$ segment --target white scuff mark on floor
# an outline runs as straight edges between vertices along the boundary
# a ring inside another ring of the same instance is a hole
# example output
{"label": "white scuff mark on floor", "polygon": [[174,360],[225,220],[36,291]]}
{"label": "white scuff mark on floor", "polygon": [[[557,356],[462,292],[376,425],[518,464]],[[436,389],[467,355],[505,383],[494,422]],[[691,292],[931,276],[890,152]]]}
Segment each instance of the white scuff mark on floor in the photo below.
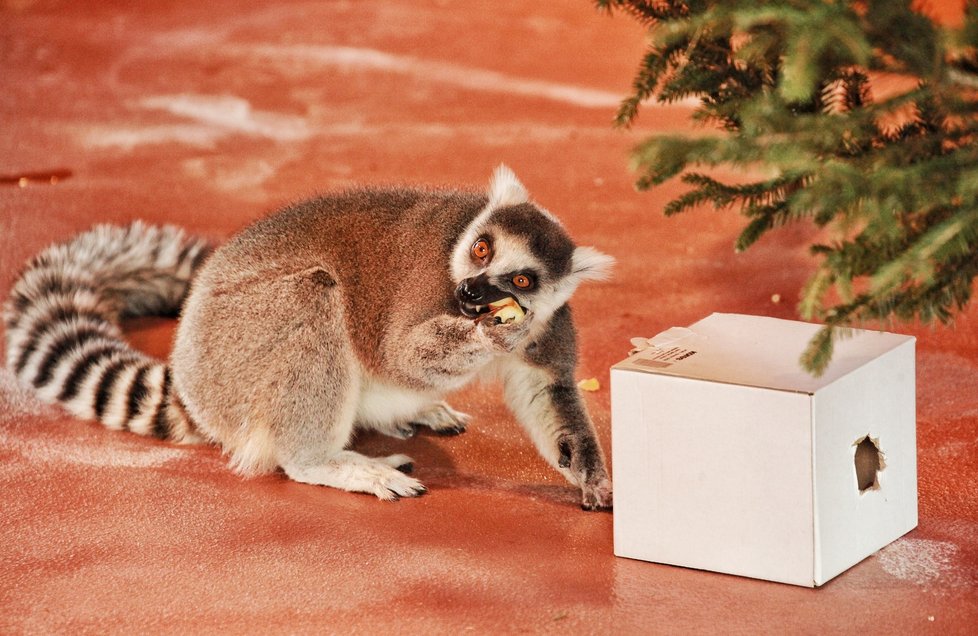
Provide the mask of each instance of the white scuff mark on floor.
{"label": "white scuff mark on floor", "polygon": [[142,126],[121,124],[117,125],[100,125],[80,127],[74,127],[73,131],[86,148],[116,148],[126,151],[131,151],[139,146],[172,143],[177,143],[203,149],[212,149],[216,142],[233,134],[231,131],[198,124],[172,124]]}
{"label": "white scuff mark on floor", "polygon": [[153,110],[160,110],[226,131],[251,135],[282,141],[304,140],[312,135],[304,118],[265,111],[255,110],[248,100],[231,95],[177,94],[152,96],[141,99],[138,103],[140,107]]}
{"label": "white scuff mark on floor", "polygon": [[963,440],[947,440],[932,450],[943,462],[952,462],[956,460],[964,461],[973,450],[978,447],[978,438],[969,441]]}
{"label": "white scuff mark on floor", "polygon": [[[128,444],[129,448],[124,447],[122,442],[113,442],[92,446],[92,442],[81,439],[53,439],[48,436],[20,436],[10,431],[0,429],[0,448],[20,454],[30,465],[35,467],[39,464],[78,465],[94,467],[119,467],[140,468],[159,467],[173,460],[187,457],[189,451],[176,447],[171,448],[152,446],[138,447]],[[79,421],[78,426],[86,425]]]}
{"label": "white scuff mark on floor", "polygon": [[959,547],[952,542],[924,539],[902,538],[882,549],[877,556],[882,569],[895,578],[921,585],[954,576],[954,563]]}
{"label": "white scuff mark on floor", "polygon": [[245,99],[229,95],[176,94],[146,97],[134,103],[135,107],[142,110],[163,111],[188,120],[193,123],[135,124],[101,124],[70,128],[86,148],[117,148],[127,151],[146,145],[174,143],[205,149],[212,149],[217,142],[233,135],[241,134],[287,142],[305,140],[313,134],[304,118],[257,110]]}
{"label": "white scuff mark on floor", "polygon": [[187,175],[205,182],[220,190],[234,193],[240,197],[260,200],[265,196],[263,185],[275,176],[285,159],[210,157],[195,157],[182,161],[182,167]]}
{"label": "white scuff mark on floor", "polygon": [[502,124],[474,124],[460,123],[451,125],[433,122],[410,122],[333,124],[325,122],[321,125],[315,123],[315,131],[318,136],[337,138],[378,137],[394,139],[408,138],[450,140],[461,138],[473,139],[480,143],[502,146],[514,144],[524,144],[528,141],[541,142],[557,142],[578,139],[608,139],[608,129],[593,127],[550,125],[545,123],[517,122]]}
{"label": "white scuff mark on floor", "polygon": [[137,46],[132,48],[138,55],[145,55],[149,53],[158,52],[160,48],[170,51],[177,49],[198,49],[205,46],[221,44],[233,30],[233,25],[226,23],[204,27],[177,29],[150,34],[148,41],[149,46]]}
{"label": "white scuff mark on floor", "polygon": [[56,408],[41,401],[37,398],[34,392],[18,383],[13,373],[5,368],[0,368],[0,425],[29,416],[46,418],[55,416],[57,412]]}
{"label": "white scuff mark on floor", "polygon": [[260,159],[246,159],[239,165],[216,164],[201,157],[196,157],[184,161],[182,165],[188,175],[213,182],[221,189],[230,190],[237,190],[258,186],[276,174],[276,169],[270,162]]}
{"label": "white scuff mark on floor", "polygon": [[495,71],[389,53],[368,48],[327,45],[238,45],[225,47],[221,52],[239,55],[250,55],[287,63],[293,72],[300,63],[334,67],[343,70],[372,70],[411,76],[428,81],[456,86],[472,90],[539,97],[589,108],[617,108],[623,96],[613,92],[534,79],[522,78]]}

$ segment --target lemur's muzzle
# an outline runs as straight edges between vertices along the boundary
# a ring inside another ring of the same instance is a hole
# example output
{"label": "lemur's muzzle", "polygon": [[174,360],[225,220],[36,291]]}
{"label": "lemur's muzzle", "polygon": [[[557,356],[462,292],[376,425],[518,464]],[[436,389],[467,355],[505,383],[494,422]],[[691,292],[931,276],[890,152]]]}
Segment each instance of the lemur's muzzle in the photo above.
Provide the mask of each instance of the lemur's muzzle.
{"label": "lemur's muzzle", "polygon": [[488,304],[504,298],[511,295],[492,284],[484,273],[477,276],[465,279],[458,285],[455,291],[455,297],[458,302],[461,313],[467,317],[474,318],[489,311]]}

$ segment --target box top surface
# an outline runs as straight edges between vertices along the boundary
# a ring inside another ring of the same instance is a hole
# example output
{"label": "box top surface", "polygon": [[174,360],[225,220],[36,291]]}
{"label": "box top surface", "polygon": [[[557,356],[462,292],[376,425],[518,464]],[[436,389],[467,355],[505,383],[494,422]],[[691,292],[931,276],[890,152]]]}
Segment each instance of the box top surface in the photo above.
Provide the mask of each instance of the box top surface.
{"label": "box top surface", "polygon": [[831,363],[822,376],[815,378],[801,367],[799,358],[821,325],[767,317],[715,313],[686,328],[671,328],[649,339],[650,346],[615,365],[613,369],[634,371],[812,394],[883,354],[915,339],[911,336],[855,329],[849,330],[849,335],[836,338]]}

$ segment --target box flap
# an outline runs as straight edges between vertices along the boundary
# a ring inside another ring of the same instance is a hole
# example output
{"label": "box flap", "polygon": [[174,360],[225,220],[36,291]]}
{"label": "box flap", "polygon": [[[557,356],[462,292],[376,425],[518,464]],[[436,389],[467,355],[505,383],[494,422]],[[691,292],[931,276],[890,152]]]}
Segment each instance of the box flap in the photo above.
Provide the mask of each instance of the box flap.
{"label": "box flap", "polygon": [[672,328],[648,340],[649,346],[613,367],[619,369],[684,377],[812,394],[882,354],[914,338],[904,335],[855,329],[837,339],[831,363],[822,376],[813,377],[800,366],[799,357],[822,325],[758,316],[715,313],[686,328]]}

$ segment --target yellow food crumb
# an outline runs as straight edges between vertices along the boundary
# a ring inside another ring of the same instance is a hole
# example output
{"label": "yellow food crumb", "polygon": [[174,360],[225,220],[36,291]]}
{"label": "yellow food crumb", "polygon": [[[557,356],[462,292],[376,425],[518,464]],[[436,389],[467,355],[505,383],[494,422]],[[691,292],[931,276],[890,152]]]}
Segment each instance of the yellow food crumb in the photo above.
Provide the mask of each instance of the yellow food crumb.
{"label": "yellow food crumb", "polygon": [[599,381],[595,378],[590,378],[582,380],[578,383],[578,388],[584,391],[594,392],[600,390],[600,385]]}

